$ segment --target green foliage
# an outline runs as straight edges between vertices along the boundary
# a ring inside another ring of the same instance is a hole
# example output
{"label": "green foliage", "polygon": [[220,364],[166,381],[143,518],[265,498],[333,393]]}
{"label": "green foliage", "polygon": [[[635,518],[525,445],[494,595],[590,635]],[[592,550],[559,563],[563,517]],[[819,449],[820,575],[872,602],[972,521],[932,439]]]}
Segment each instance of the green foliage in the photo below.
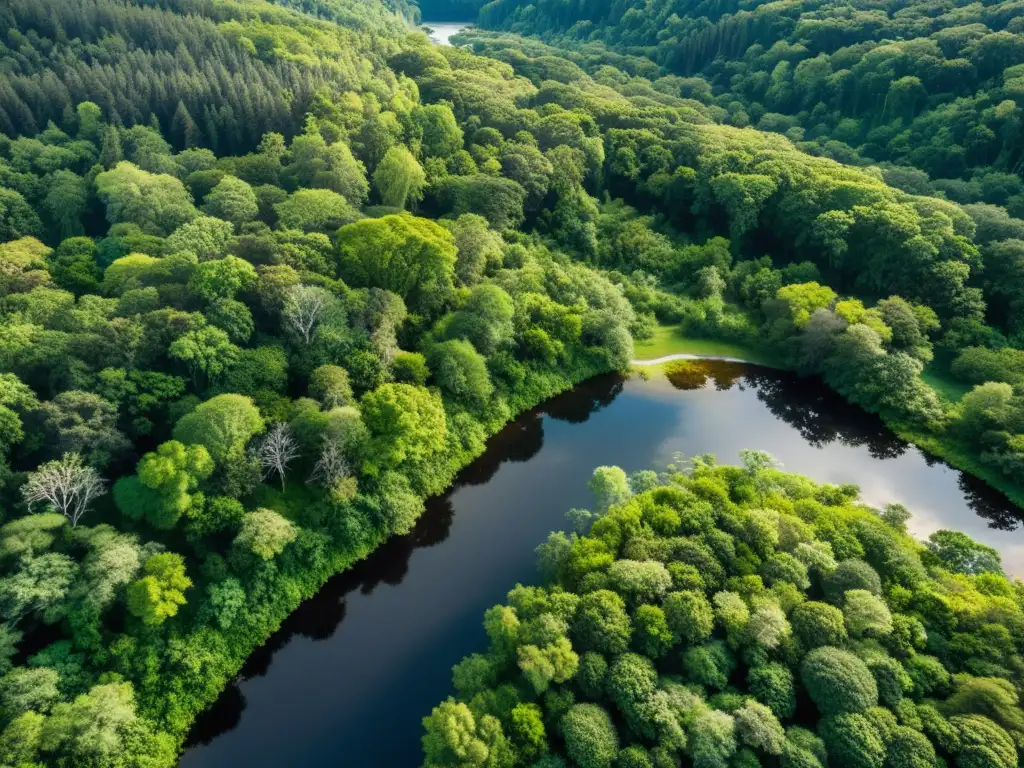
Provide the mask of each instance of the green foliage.
{"label": "green foliage", "polygon": [[395,467],[408,460],[416,460],[428,458],[443,446],[446,432],[445,414],[439,397],[422,388],[406,384],[386,384],[362,396],[361,405],[363,420],[371,434],[369,466],[373,468]]}
{"label": "green foliage", "polygon": [[174,439],[186,445],[202,445],[216,463],[222,463],[241,452],[251,437],[263,430],[265,423],[249,397],[224,393],[202,403],[178,421],[174,428]]}
{"label": "green foliage", "polygon": [[173,553],[162,553],[153,555],[147,559],[143,567],[144,576],[130,585],[127,592],[129,610],[147,624],[158,625],[177,614],[180,606],[187,603],[183,592],[192,586],[192,582],[186,575],[184,560],[181,555]]}
{"label": "green foliage", "polygon": [[297,531],[294,525],[287,519],[273,510],[260,508],[249,513],[243,517],[240,530],[234,541],[234,545],[241,550],[251,552],[264,560],[270,560],[282,552],[287,545],[296,539]]}
{"label": "green foliage", "polygon": [[[994,659],[1020,660],[1020,645],[1009,633],[1024,617],[1016,590],[1000,573],[953,574],[937,563],[924,568],[933,554],[858,502],[854,489],[840,490],[777,471],[769,455],[744,451],[745,468],[718,466],[708,459],[609,506],[586,535],[553,534],[538,550],[546,586],[514,588],[506,605],[492,607],[484,617],[490,648],[465,660],[453,670],[456,687],[472,709],[518,690],[518,706],[531,706],[530,722],[546,725],[529,729],[538,739],[515,736],[522,726],[495,708],[502,732],[532,760],[544,752],[574,765],[696,765],[721,768],[776,762],[788,768],[934,766],[939,759],[959,764],[1011,765],[1024,738],[1024,715],[1017,696],[1018,672]],[[852,557],[810,579],[777,580],[770,589],[748,560],[788,564],[783,554],[805,548],[827,552],[846,537],[859,544],[878,570]],[[978,610],[1008,611],[984,631],[969,635],[957,621],[975,625]],[[679,522],[661,532],[647,525],[650,513],[661,507],[672,508]],[[757,486],[771,494],[771,505],[800,515],[768,511]],[[694,586],[672,592],[674,573]],[[691,559],[701,565],[686,572],[671,567]],[[993,751],[982,757],[981,742],[987,738]],[[704,498],[720,502],[708,510]]]}
{"label": "green foliage", "polygon": [[808,693],[820,711],[826,715],[835,715],[852,712],[861,712],[877,704],[878,696],[877,686],[869,669],[859,658],[838,648],[823,646],[809,652],[801,665],[801,679]]}
{"label": "green foliage", "polygon": [[560,725],[568,756],[581,768],[610,768],[618,750],[619,741],[615,728],[607,712],[599,706],[592,704],[577,704],[570,709],[562,719]]}

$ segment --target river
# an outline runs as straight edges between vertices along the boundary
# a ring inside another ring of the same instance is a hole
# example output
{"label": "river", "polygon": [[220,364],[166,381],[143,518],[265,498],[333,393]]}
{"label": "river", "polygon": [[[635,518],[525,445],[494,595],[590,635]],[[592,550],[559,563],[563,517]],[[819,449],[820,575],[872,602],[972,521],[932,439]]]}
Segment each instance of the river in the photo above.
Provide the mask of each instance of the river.
{"label": "river", "polygon": [[1000,550],[1007,568],[1024,576],[1024,540],[1013,506],[979,482],[925,456],[890,433],[879,420],[846,403],[818,383],[767,369],[718,363],[712,379],[680,381],[678,390],[658,372],[646,380],[609,375],[594,379],[514,421],[489,442],[486,453],[462,473],[449,493],[432,500],[413,533],[390,541],[354,569],[330,580],[317,596],[303,604],[263,648],[257,650],[215,706],[198,720],[181,764],[185,768],[355,766],[415,767],[420,763],[420,718],[450,692],[450,667],[465,655],[483,647],[482,613],[516,583],[535,580],[533,550],[552,529],[564,527],[564,512],[590,503],[585,485],[595,465],[618,464],[628,472],[666,463],[674,453],[716,453],[721,461],[734,463],[742,447],[769,450],[790,470],[827,482],[860,484],[863,498],[876,505],[900,501],[916,513],[909,526],[922,537],[941,527],[957,528]]}
{"label": "river", "polygon": [[428,36],[432,42],[438,45],[447,46],[451,45],[450,38],[466,28],[472,26],[471,22],[438,22],[424,21],[421,26],[429,29]]}

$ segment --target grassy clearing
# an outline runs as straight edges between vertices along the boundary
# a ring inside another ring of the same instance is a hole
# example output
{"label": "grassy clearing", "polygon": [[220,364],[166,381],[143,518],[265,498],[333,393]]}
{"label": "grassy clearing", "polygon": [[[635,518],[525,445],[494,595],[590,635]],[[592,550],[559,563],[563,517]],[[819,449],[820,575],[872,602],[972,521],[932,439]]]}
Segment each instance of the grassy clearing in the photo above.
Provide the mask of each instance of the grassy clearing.
{"label": "grassy clearing", "polygon": [[653,359],[675,354],[685,354],[708,355],[739,358],[750,362],[772,367],[779,367],[777,361],[768,353],[753,346],[721,340],[692,338],[681,334],[677,325],[659,325],[651,339],[634,341],[634,359],[641,360]]}
{"label": "grassy clearing", "polygon": [[927,366],[922,374],[922,378],[939,396],[952,403],[958,402],[972,387],[962,383],[935,369],[931,366]]}

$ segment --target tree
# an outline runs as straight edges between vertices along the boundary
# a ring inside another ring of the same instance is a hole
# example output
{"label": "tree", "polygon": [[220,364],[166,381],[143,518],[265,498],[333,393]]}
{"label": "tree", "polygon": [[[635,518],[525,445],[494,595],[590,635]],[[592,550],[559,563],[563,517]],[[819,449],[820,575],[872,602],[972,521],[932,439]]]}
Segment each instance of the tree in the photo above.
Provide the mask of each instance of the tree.
{"label": "tree", "polygon": [[675,635],[688,645],[698,644],[710,637],[714,623],[714,612],[703,594],[693,591],[678,591],[670,593],[665,599],[663,606],[669,627]]}
{"label": "tree", "polygon": [[222,394],[214,397],[202,403],[178,421],[173,430],[173,438],[187,445],[199,444],[205,446],[213,460],[220,464],[239,454],[253,436],[263,431],[265,422],[249,397],[233,394]]}
{"label": "tree", "polygon": [[639,605],[633,617],[633,645],[638,652],[653,659],[661,658],[669,651],[674,642],[674,638],[668,626],[664,613],[660,607],[652,605]]}
{"label": "tree", "polygon": [[318,326],[328,311],[335,302],[333,296],[322,287],[301,285],[292,286],[286,293],[284,305],[282,309],[282,317],[307,346],[314,340]]}
{"label": "tree", "polygon": [[437,185],[437,198],[445,210],[456,216],[470,213],[484,216],[494,230],[501,231],[517,226],[524,218],[523,208],[527,192],[518,184],[510,179],[481,174],[469,176],[451,176],[446,178]]}
{"label": "tree", "polygon": [[493,270],[502,264],[503,241],[500,236],[489,228],[487,220],[475,214],[465,214],[452,221],[443,220],[442,224],[454,234],[457,257],[455,270],[458,281],[463,285],[472,286],[480,281],[488,269]]}
{"label": "tree", "polygon": [[191,197],[181,181],[169,175],[149,173],[128,162],[119,162],[113,169],[97,175],[95,180],[98,197],[106,204],[108,222],[112,224],[130,222],[138,225],[144,232],[164,236],[169,234],[182,224],[196,217],[197,212],[193,206]]}
{"label": "tree", "polygon": [[848,652],[837,648],[825,646],[817,648],[808,653],[801,666],[801,678],[808,693],[822,714],[829,715],[863,711],[878,704],[878,693],[875,681],[869,669],[859,658]]}
{"label": "tree", "polygon": [[378,219],[366,219],[347,226],[338,232],[339,274],[349,284],[356,287],[375,287],[389,290],[403,299],[410,310],[423,313],[444,304],[452,290],[456,253],[453,236],[446,230],[431,221],[410,216],[389,215]]}
{"label": "tree", "polygon": [[444,410],[440,397],[423,388],[405,384],[385,384],[364,395],[360,405],[364,421],[371,434],[367,466],[371,471],[398,466],[406,461],[426,459],[443,447],[447,430]]}
{"label": "tree", "polygon": [[791,718],[796,708],[796,691],[793,676],[788,667],[776,662],[771,662],[766,664],[753,666],[749,669],[747,680],[750,691],[758,701],[769,707],[776,716],[781,719]]}
{"label": "tree", "polygon": [[725,712],[710,710],[699,714],[689,727],[689,750],[694,768],[725,768],[728,764],[729,759],[736,751],[734,718]]}
{"label": "tree", "polygon": [[632,626],[622,598],[611,590],[598,590],[584,595],[580,600],[578,609],[571,625],[571,630],[574,646],[586,651],[595,651],[603,654],[612,655],[622,653],[628,648],[632,632]]}
{"label": "tree", "polygon": [[[137,467],[138,482],[147,489],[154,491],[157,498],[153,499],[144,493],[134,493],[123,487],[131,478],[119,480],[115,487],[115,500],[122,512],[136,519],[144,516],[158,528],[168,529],[174,526],[178,519],[190,509],[196,500],[195,493],[200,482],[208,478],[214,469],[213,461],[204,446],[198,445],[186,446],[175,440],[163,443],[157,450],[143,456]],[[201,494],[198,498],[200,505],[202,498]]]}
{"label": "tree", "polygon": [[53,400],[40,404],[39,409],[49,444],[62,452],[78,454],[88,463],[94,466],[103,467],[116,457],[126,452],[130,447],[129,441],[117,428],[117,407],[112,403],[93,393],[76,390],[61,392]]}
{"label": "tree", "polygon": [[729,679],[736,667],[736,661],[726,645],[720,641],[715,641],[710,643],[689,648],[683,654],[683,662],[687,680],[710,688],[722,690],[728,686]]}
{"label": "tree", "polygon": [[0,579],[0,614],[7,620],[7,625],[11,630],[23,618],[31,614],[39,614],[44,622],[53,623],[61,618],[61,608],[70,588],[78,574],[78,565],[65,554],[51,552],[36,556],[27,554],[21,558],[18,570]]}
{"label": "tree", "polygon": [[323,442],[319,456],[313,468],[310,480],[320,485],[332,493],[335,498],[345,501],[355,495],[356,487],[350,463],[346,454],[346,448],[344,440],[336,437],[324,436]]}
{"label": "tree", "polygon": [[166,552],[149,556],[143,567],[143,577],[129,585],[127,592],[128,607],[132,614],[142,619],[145,624],[158,625],[177,614],[179,607],[187,603],[183,592],[192,586],[192,582],[186,575],[184,557],[175,553]]}
{"label": "tree", "polygon": [[839,768],[882,768],[886,755],[885,743],[879,731],[865,715],[856,712],[834,715],[821,721],[819,732],[826,746],[830,765],[835,765]]}
{"label": "tree", "polygon": [[426,178],[423,169],[410,152],[402,144],[390,147],[373,173],[373,183],[384,205],[394,208],[405,209],[407,205],[413,208],[422,199]]}
{"label": "tree", "polygon": [[229,175],[222,178],[212,190],[206,195],[203,206],[203,211],[210,216],[222,219],[238,225],[256,218],[259,210],[255,193],[250,185],[238,178]]}
{"label": "tree", "polygon": [[348,373],[343,367],[334,365],[322,365],[315,369],[310,375],[308,384],[310,396],[317,400],[324,408],[329,409],[348,405],[352,402],[353,396]]}
{"label": "tree", "polygon": [[238,358],[240,351],[230,340],[226,332],[212,326],[207,326],[197,330],[187,332],[174,341],[168,349],[169,356],[182,361],[191,369],[193,380],[198,387],[201,381],[215,382],[225,374]]}
{"label": "tree", "polygon": [[830,604],[810,601],[797,606],[793,611],[790,618],[795,635],[805,649],[810,650],[822,646],[842,646],[848,638],[843,612]]}
{"label": "tree", "polygon": [[881,595],[881,580],[878,574],[869,564],[857,559],[849,559],[841,562],[835,572],[825,580],[824,589],[827,599],[833,603],[841,602],[843,596],[849,589],[862,589],[876,595]]}
{"label": "tree", "polygon": [[271,509],[259,508],[243,517],[241,529],[233,544],[241,550],[251,552],[264,560],[270,560],[282,552],[287,545],[296,539],[298,533],[296,527],[286,518]]}
{"label": "tree", "polygon": [[613,588],[625,597],[633,605],[644,603],[656,603],[667,593],[672,584],[671,576],[663,564],[651,561],[639,561],[620,559],[613,563],[608,571],[609,580]]}
{"label": "tree", "polygon": [[438,324],[436,333],[446,338],[465,338],[482,354],[490,356],[513,341],[515,328],[514,323],[515,306],[510,295],[499,286],[490,284],[475,285],[459,310],[444,317]]}
{"label": "tree", "polygon": [[300,455],[298,444],[292,436],[290,428],[286,422],[279,422],[271,427],[266,434],[259,442],[255,450],[255,455],[264,471],[264,479],[276,472],[281,480],[282,492],[285,488],[285,481],[288,465]]}
{"label": "tree", "polygon": [[29,474],[28,479],[21,489],[22,495],[31,510],[33,504],[44,503],[50,508],[64,515],[71,523],[74,528],[94,499],[106,493],[104,483],[94,468],[85,465],[78,453],[65,454],[61,459],[45,463]]}
{"label": "tree", "polygon": [[884,600],[866,590],[849,590],[845,593],[843,612],[847,629],[855,637],[887,635],[892,632],[893,627],[891,614]]}
{"label": "tree", "polygon": [[565,714],[560,723],[560,728],[565,741],[566,751],[572,761],[581,768],[610,768],[617,754],[619,745],[618,734],[606,710],[594,704],[576,704]]}
{"label": "tree", "polygon": [[45,714],[60,697],[60,693],[57,688],[58,674],[55,670],[46,667],[34,669],[17,667],[0,678],[0,721],[8,722],[21,713],[30,710]]}
{"label": "tree", "polygon": [[89,186],[87,181],[71,171],[61,170],[50,175],[48,189],[42,205],[51,224],[50,228],[57,236],[58,240],[83,235],[84,231],[82,219],[86,212],[89,202]]}
{"label": "tree", "polygon": [[437,384],[443,392],[455,401],[471,409],[481,409],[485,406],[493,391],[485,360],[468,341],[454,340],[436,344],[429,348],[427,355],[427,363]]}
{"label": "tree", "polygon": [[307,232],[320,231],[332,231],[361,218],[359,212],[341,195],[328,189],[300,189],[290,195],[287,200],[273,205],[281,227],[302,230]]}
{"label": "tree", "polygon": [[195,269],[188,283],[189,291],[198,297],[211,303],[224,299],[233,299],[238,293],[252,290],[259,280],[256,271],[248,262],[233,256],[227,256],[223,258],[201,262]]}
{"label": "tree", "polygon": [[20,193],[14,190],[0,188],[0,241],[6,242],[32,236],[43,236],[43,225],[38,215]]}
{"label": "tree", "polygon": [[71,764],[121,766],[126,755],[131,755],[141,762],[156,765],[169,765],[174,759],[173,737],[165,733],[155,732],[136,713],[133,688],[128,682],[97,684],[70,702],[62,702],[54,706],[49,718],[43,723],[39,737],[39,745],[42,751],[60,761]]}
{"label": "tree", "polygon": [[540,707],[534,704],[524,704],[516,704],[510,714],[510,739],[518,756],[523,760],[532,761],[541,757],[548,751],[546,735]]}
{"label": "tree", "polygon": [[748,699],[741,708],[734,713],[736,732],[739,741],[765,754],[774,755],[782,755],[785,738],[785,733],[781,724],[771,709],[756,701]]}
{"label": "tree", "polygon": [[559,637],[542,647],[531,644],[520,645],[517,650],[518,666],[537,694],[544,692],[551,682],[563,683],[572,678],[577,671],[579,658],[566,637]]}
{"label": "tree", "polygon": [[177,227],[166,240],[167,252],[172,254],[187,251],[193,253],[200,262],[222,259],[226,254],[234,241],[234,230],[231,223],[211,216],[199,215]]}
{"label": "tree", "polygon": [[[413,111],[412,119],[422,135],[422,147],[424,155],[428,157],[449,157],[463,147],[463,131],[459,126],[450,106],[442,103],[422,105]],[[387,161],[386,155],[383,162]]]}
{"label": "tree", "polygon": [[93,239],[86,237],[70,237],[63,240],[50,258],[48,267],[53,280],[57,285],[78,295],[89,293],[96,295],[100,294],[100,282],[103,274],[97,263],[97,249]]}
{"label": "tree", "polygon": [[945,568],[955,573],[977,574],[984,573],[1002,573],[1001,555],[994,549],[974,541],[964,533],[940,529],[929,536],[926,546],[935,555]]}
{"label": "tree", "polygon": [[587,486],[595,499],[595,511],[599,514],[604,514],[613,506],[623,503],[630,498],[631,493],[625,472],[617,466],[603,466],[595,469]]}
{"label": "tree", "polygon": [[513,759],[512,753],[499,721],[491,715],[482,715],[478,721],[467,705],[450,698],[433,709],[430,715],[423,719],[425,733],[422,738],[422,747],[427,764],[438,767],[447,766],[454,768],[500,768],[511,764]]}

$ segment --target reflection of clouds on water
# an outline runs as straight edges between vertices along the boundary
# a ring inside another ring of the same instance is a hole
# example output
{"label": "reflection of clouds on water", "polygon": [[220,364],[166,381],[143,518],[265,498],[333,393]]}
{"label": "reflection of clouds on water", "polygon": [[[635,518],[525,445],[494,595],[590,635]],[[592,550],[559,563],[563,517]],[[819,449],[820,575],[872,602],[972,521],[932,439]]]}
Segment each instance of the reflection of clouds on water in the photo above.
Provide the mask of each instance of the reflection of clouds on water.
{"label": "reflection of clouds on water", "polygon": [[[586,485],[595,465],[618,464],[628,472],[667,464],[673,453],[716,453],[721,463],[737,464],[741,448],[769,450],[789,470],[822,482],[859,484],[865,502],[878,507],[898,501],[918,514],[909,525],[920,537],[940,528],[958,529],[1001,551],[1006,569],[1024,576],[1024,537],[1015,508],[979,481],[926,458],[891,435],[877,419],[842,401],[816,382],[754,368],[720,392],[712,381],[699,390],[678,391],[656,372],[648,382],[601,376],[523,415],[488,442],[487,452],[460,474],[453,491],[432,501],[410,535],[393,538],[355,568],[335,578],[287,619],[280,631],[248,660],[239,679],[195,725],[181,768],[210,768],[244,763],[249,768],[334,765],[343,753],[346,764],[413,765],[420,761],[420,717],[451,692],[450,666],[487,642],[479,618],[515,584],[536,581],[534,550],[550,530],[564,528],[567,509],[591,505]],[[381,723],[387,723],[388,739],[380,739]]]}
{"label": "reflection of clouds on water", "polygon": [[783,470],[806,475],[819,482],[858,484],[863,502],[877,509],[898,501],[915,513],[908,527],[921,540],[940,528],[958,530],[1001,552],[1007,571],[1024,577],[1024,531],[1020,531],[1021,511],[988,485],[922,453],[893,434],[880,419],[848,403],[815,379],[800,379],[792,374],[749,366],[743,378],[730,386],[722,387],[736,372],[715,376],[715,362],[702,372],[697,363],[683,376],[676,377],[676,389],[657,373],[647,382],[632,380],[627,386],[673,406],[675,423],[669,435],[658,444],[657,457],[663,466],[676,451],[689,456],[703,452],[715,453],[720,463],[738,463],[741,448],[767,450],[783,463]]}

